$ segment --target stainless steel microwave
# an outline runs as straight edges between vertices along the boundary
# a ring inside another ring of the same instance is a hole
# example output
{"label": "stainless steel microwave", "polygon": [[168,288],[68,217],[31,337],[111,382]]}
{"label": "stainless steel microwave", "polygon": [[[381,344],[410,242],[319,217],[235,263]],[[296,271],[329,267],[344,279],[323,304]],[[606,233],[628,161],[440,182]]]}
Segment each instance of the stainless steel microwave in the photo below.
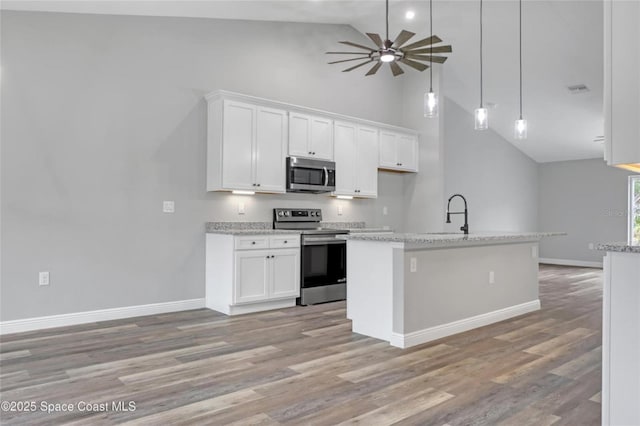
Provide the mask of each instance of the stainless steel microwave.
{"label": "stainless steel microwave", "polygon": [[320,193],[335,191],[335,162],[320,160],[295,157],[288,157],[286,170],[287,176],[286,180],[287,186],[287,192]]}

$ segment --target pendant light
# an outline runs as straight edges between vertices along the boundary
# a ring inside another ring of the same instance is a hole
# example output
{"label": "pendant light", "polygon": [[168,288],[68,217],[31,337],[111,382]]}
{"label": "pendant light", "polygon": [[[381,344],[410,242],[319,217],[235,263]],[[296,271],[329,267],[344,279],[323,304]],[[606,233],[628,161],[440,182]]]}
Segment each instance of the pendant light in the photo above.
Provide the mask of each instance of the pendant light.
{"label": "pendant light", "polygon": [[[425,93],[424,98],[424,117],[429,118],[434,118],[438,117],[439,111],[438,99],[437,95],[433,91],[432,83],[433,77],[433,63],[430,58],[429,81],[429,91]],[[432,0],[429,1],[430,33],[431,37],[433,37],[433,23]],[[433,46],[431,46],[430,56],[432,54]]]}
{"label": "pendant light", "polygon": [[480,0],[480,107],[475,110],[475,130],[486,130],[488,127],[488,112],[483,103],[483,0]]}
{"label": "pendant light", "polygon": [[523,140],[527,138],[527,121],[523,119],[522,106],[522,95],[523,91],[522,78],[522,0],[519,0],[519,119],[515,121],[515,139],[519,140]]}

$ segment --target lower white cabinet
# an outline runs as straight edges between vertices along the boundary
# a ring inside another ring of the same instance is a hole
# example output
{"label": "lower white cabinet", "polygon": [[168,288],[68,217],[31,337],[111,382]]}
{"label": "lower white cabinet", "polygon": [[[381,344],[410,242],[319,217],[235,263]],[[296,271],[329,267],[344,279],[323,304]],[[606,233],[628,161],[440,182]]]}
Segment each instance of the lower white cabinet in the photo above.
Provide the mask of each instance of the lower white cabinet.
{"label": "lower white cabinet", "polygon": [[207,234],[206,259],[206,307],[230,315],[247,313],[293,306],[300,294],[300,236],[295,234],[279,235],[236,236],[223,234]]}
{"label": "lower white cabinet", "polygon": [[603,329],[602,362],[602,425],[613,426],[640,425],[640,253],[608,252],[604,259]]}

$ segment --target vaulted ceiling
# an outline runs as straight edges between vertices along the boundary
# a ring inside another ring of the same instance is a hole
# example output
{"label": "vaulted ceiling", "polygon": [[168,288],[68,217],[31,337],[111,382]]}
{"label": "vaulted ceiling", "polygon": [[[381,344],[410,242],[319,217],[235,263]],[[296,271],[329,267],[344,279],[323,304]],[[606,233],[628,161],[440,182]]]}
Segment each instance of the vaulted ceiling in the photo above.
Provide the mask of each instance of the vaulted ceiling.
{"label": "vaulted ceiling", "polygon": [[[514,0],[486,0],[484,8],[484,85],[485,103],[490,105],[490,127],[538,162],[602,157],[602,144],[593,140],[603,134],[602,102],[603,98],[603,25],[601,0],[524,0],[523,10],[524,114],[529,123],[529,138],[524,141],[515,141],[513,137],[513,123],[518,114],[518,2]],[[348,24],[362,32],[384,33],[384,0],[332,0],[134,1],[12,1],[4,0],[1,9],[160,16],[169,16]],[[434,30],[454,51],[444,66],[444,94],[471,113],[479,105],[479,0],[434,0]],[[417,33],[416,38],[428,35],[428,1],[390,1],[390,35],[392,39],[403,28]],[[568,86],[585,84],[590,91],[577,94],[570,93]],[[409,21],[404,14],[409,10],[415,11],[415,18]]]}

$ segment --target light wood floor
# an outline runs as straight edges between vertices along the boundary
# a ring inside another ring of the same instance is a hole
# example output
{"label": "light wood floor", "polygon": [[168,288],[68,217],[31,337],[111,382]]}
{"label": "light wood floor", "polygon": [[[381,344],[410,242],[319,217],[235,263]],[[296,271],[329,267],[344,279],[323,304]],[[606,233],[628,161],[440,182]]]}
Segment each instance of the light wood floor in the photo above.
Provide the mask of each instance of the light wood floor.
{"label": "light wood floor", "polygon": [[344,302],[306,307],[300,307],[230,318],[207,309],[4,336],[0,345],[2,400],[58,403],[135,401],[136,411],[66,412],[2,413],[2,424],[103,424],[124,423],[157,425],[180,424],[297,424],[336,424],[340,423],[426,425],[600,425],[602,272],[594,269],[540,266],[542,311],[405,350],[390,347],[387,343],[351,333]]}

